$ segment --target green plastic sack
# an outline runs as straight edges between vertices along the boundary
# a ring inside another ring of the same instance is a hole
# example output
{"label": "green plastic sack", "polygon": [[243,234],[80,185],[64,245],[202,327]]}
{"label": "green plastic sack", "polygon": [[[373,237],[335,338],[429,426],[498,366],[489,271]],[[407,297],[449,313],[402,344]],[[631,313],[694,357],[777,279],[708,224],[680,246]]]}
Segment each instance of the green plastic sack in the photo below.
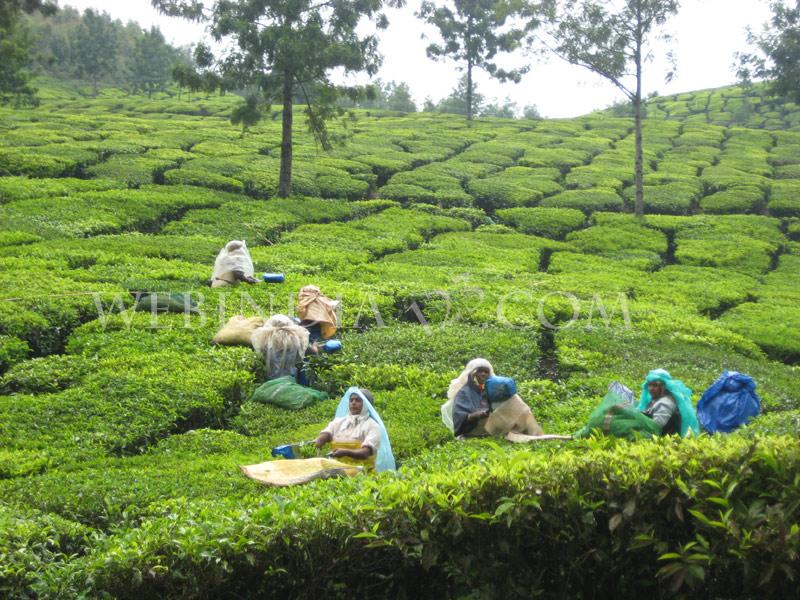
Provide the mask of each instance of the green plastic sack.
{"label": "green plastic sack", "polygon": [[256,402],[275,405],[290,410],[298,410],[328,398],[327,393],[297,384],[293,376],[284,376],[266,382],[256,389],[250,399]]}
{"label": "green plastic sack", "polygon": [[588,437],[592,430],[598,430],[605,434],[630,440],[640,437],[648,437],[661,435],[661,426],[632,406],[620,395],[614,392],[608,392],[599,405],[591,414],[586,426],[574,434],[575,438]]}
{"label": "green plastic sack", "polygon": [[155,305],[155,312],[165,312],[198,314],[197,306],[192,300],[190,294],[178,293],[155,292],[151,293],[144,293],[139,296],[134,307],[134,311],[146,312],[150,312],[154,310]]}

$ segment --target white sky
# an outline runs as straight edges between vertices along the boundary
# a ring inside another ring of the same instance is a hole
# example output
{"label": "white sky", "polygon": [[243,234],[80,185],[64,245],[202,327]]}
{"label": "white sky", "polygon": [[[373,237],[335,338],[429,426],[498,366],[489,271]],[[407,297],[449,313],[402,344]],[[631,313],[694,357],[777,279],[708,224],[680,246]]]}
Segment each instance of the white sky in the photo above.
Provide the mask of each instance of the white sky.
{"label": "white sky", "polygon": [[[677,59],[677,74],[670,84],[663,83],[663,74],[667,69],[663,60],[665,51],[654,50],[655,61],[645,68],[644,94],[655,91],[663,95],[726,85],[736,82],[732,67],[735,52],[746,49],[745,29],[748,25],[757,30],[770,17],[766,0],[683,0],[680,12],[667,23],[667,31],[673,35],[672,48]],[[570,65],[553,56],[545,63],[533,61],[531,70],[519,84],[497,82],[479,71],[476,77],[479,92],[488,98],[509,98],[520,106],[535,104],[544,118],[573,117],[604,107],[624,97],[613,85],[584,69]],[[422,32],[435,39],[435,29],[429,28],[413,16],[420,0],[409,0],[405,8],[389,11],[390,27],[382,33],[380,50],[384,56],[383,66],[378,76],[386,81],[408,82],[419,107],[426,96],[437,100],[449,94],[461,75],[452,62],[436,63],[426,57],[425,48],[431,40],[420,39]],[[198,42],[204,35],[204,26],[160,15],[152,8],[149,0],[61,0],[60,4],[73,6],[78,9],[95,8],[123,21],[134,20],[144,27],[158,25],[168,40],[177,46]],[[521,56],[498,60],[502,66],[514,66],[515,62],[522,64],[530,60]]]}

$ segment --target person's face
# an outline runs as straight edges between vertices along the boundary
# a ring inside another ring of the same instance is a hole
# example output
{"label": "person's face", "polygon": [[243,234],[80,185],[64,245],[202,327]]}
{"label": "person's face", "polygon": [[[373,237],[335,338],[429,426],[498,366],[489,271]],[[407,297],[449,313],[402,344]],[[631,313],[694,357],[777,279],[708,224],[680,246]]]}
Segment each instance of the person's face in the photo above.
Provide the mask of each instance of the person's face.
{"label": "person's face", "polygon": [[351,394],[349,401],[350,414],[355,415],[360,415],[363,409],[363,401],[361,397],[357,394]]}
{"label": "person's face", "polygon": [[484,367],[480,367],[475,370],[475,379],[479,384],[483,385],[490,375],[489,369]]}
{"label": "person's face", "polygon": [[656,399],[661,398],[664,394],[665,387],[663,381],[652,381],[647,384],[648,391],[652,399]]}

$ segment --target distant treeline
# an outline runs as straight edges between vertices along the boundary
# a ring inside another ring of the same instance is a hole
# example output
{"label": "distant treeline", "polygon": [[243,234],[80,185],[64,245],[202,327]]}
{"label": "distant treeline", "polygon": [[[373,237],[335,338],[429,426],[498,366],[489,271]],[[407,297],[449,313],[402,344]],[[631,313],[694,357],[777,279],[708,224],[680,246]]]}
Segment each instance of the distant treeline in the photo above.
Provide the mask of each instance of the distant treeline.
{"label": "distant treeline", "polygon": [[38,13],[25,17],[33,42],[31,57],[39,71],[56,78],[85,81],[96,90],[101,84],[118,87],[134,93],[151,93],[164,90],[173,83],[173,72],[178,66],[192,63],[189,48],[177,48],[167,43],[159,28],[142,29],[138,23],[114,20],[106,13],[88,9],[82,13],[67,5],[52,16],[43,16]]}

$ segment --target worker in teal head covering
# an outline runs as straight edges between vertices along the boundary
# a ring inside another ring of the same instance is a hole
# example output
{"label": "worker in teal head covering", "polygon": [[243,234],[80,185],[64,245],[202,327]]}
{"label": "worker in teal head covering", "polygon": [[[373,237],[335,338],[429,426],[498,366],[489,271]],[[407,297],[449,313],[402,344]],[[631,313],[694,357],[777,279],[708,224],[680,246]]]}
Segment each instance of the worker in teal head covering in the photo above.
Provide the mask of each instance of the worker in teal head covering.
{"label": "worker in teal head covering", "polygon": [[691,400],[691,391],[682,381],[675,379],[664,369],[656,369],[649,372],[643,384],[638,409],[661,426],[662,430],[662,435],[679,434],[683,437],[687,436],[691,431],[694,436],[700,433],[700,427]]}

